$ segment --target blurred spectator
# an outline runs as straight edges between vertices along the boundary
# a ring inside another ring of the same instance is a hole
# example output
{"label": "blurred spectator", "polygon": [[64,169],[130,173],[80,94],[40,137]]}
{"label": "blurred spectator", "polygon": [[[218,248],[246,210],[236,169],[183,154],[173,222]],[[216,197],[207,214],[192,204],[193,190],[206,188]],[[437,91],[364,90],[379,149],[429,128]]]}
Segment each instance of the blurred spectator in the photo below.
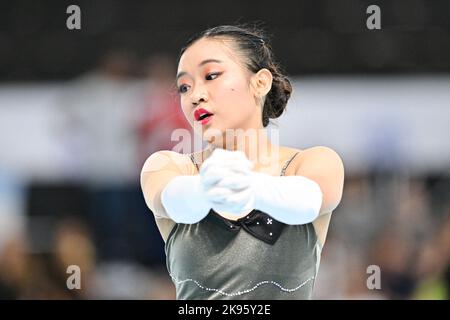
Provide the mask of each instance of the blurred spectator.
{"label": "blurred spectator", "polygon": [[30,285],[30,280],[29,271],[32,266],[27,256],[27,253],[25,241],[22,236],[17,236],[10,239],[4,246],[0,256],[0,299],[19,299],[24,297],[26,290]]}
{"label": "blurred spectator", "polygon": [[413,270],[416,258],[414,254],[414,243],[396,232],[395,227],[386,229],[379,237],[372,247],[373,255],[370,260],[371,263],[380,267],[381,275],[381,288],[384,294],[386,294],[388,299],[408,299],[414,290],[415,284],[415,279],[413,274]]}
{"label": "blurred spectator", "polygon": [[122,183],[126,181],[136,181],[139,175],[139,170],[136,164],[136,139],[133,127],[136,116],[137,101],[141,88],[138,82],[134,81],[136,61],[135,55],[131,51],[117,49],[107,52],[101,59],[97,68],[67,83],[67,88],[57,103],[60,114],[56,125],[57,135],[61,141],[60,163],[65,165],[65,171],[69,178],[103,184],[116,183]]}
{"label": "blurred spectator", "polygon": [[99,265],[96,274],[96,281],[93,290],[95,297],[103,299],[139,299],[170,300],[175,299],[175,289],[165,270],[151,269],[146,268],[131,261],[116,261],[103,263]]}
{"label": "blurred spectator", "polygon": [[176,62],[170,56],[163,54],[154,54],[148,58],[144,66],[147,88],[143,100],[140,116],[138,121],[139,151],[140,166],[142,166],[145,160],[153,153],[160,150],[171,150],[181,141],[171,141],[171,135],[175,129],[185,129],[192,133],[190,126],[183,113],[180,106],[175,88]]}
{"label": "blurred spectator", "polygon": [[53,261],[57,277],[64,286],[66,285],[66,279],[70,276],[67,272],[68,267],[73,265],[79,267],[81,274],[81,289],[67,290],[76,298],[88,298],[92,297],[92,286],[96,284],[93,275],[96,264],[95,249],[88,230],[86,226],[79,220],[75,218],[66,218],[59,223],[56,229],[54,243],[54,257]]}
{"label": "blurred spectator", "polygon": [[412,298],[419,299],[445,300],[450,298],[449,274],[450,268],[450,212],[447,212],[441,224],[439,224],[437,230],[430,235],[430,238],[420,245],[420,248],[416,270],[416,276],[418,279],[418,284],[416,289]]}

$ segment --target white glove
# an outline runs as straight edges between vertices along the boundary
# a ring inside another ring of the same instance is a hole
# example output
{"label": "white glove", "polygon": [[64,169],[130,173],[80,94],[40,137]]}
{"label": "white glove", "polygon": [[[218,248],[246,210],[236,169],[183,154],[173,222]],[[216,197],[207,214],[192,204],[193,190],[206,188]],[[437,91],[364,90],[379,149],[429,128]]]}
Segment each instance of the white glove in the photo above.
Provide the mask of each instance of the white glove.
{"label": "white glove", "polygon": [[161,193],[161,200],[169,216],[177,223],[195,223],[203,219],[208,213],[211,208],[218,211],[224,211],[239,216],[242,212],[254,209],[262,211],[279,221],[290,225],[305,224],[313,221],[318,217],[322,203],[322,192],[319,185],[311,179],[301,176],[274,176],[252,171],[253,164],[248,160],[242,151],[230,151],[222,149],[215,149],[213,153],[203,164],[200,170],[200,175],[192,176],[180,176],[172,179]]}
{"label": "white glove", "polygon": [[[179,176],[172,179],[166,186],[161,193],[161,201],[169,217],[174,221],[178,223],[191,224],[196,223],[203,219],[209,212],[211,208],[221,211],[241,213],[247,208],[253,208],[253,202],[247,200],[247,196],[251,195],[249,187],[249,181],[246,177],[249,171],[252,164],[245,156],[244,153],[239,154],[221,149],[216,149],[213,153],[203,164],[200,171],[201,175],[187,176]],[[224,184],[226,188],[222,188],[216,183],[220,181]],[[225,174],[228,179],[223,179]],[[240,171],[241,175],[237,175]],[[206,191],[210,191],[208,195]]]}
{"label": "white glove", "polygon": [[208,201],[204,191],[200,175],[195,175],[193,176],[178,176],[172,179],[166,186],[161,193],[161,202],[170,218],[177,223],[190,224],[197,223],[206,217],[213,205]]}
{"label": "white glove", "polygon": [[251,209],[259,209],[279,221],[288,224],[305,224],[313,221],[318,217],[322,203],[322,192],[319,185],[311,179],[301,176],[274,176],[252,171],[253,164],[248,160],[242,151],[229,151],[217,148],[202,166],[200,173],[207,199],[212,205],[213,209],[221,210],[238,215],[244,211]]}
{"label": "white glove", "polygon": [[254,208],[254,194],[249,177],[252,173],[253,163],[247,159],[244,153],[240,151],[230,151],[223,149],[215,149],[211,156],[203,163],[200,170],[200,174],[207,199],[212,204],[212,208],[217,211],[224,211],[228,213],[239,215],[243,212]]}

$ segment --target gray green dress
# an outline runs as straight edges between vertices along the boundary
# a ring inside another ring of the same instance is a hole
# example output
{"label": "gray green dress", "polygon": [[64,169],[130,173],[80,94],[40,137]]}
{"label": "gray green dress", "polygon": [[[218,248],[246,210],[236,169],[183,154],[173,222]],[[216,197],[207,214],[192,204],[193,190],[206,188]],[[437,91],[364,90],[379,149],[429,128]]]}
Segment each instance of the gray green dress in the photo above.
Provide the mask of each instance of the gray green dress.
{"label": "gray green dress", "polygon": [[[320,261],[321,247],[312,223],[301,225],[288,225],[277,221],[268,214],[255,209],[245,217],[235,221],[224,218],[211,209],[205,218],[194,224],[175,224],[165,243],[166,265],[176,289],[176,298],[180,300],[207,299],[259,299],[263,300],[290,299],[311,299]],[[283,176],[288,165],[297,154],[295,154],[284,166],[281,173]],[[198,167],[191,154],[192,161]]]}

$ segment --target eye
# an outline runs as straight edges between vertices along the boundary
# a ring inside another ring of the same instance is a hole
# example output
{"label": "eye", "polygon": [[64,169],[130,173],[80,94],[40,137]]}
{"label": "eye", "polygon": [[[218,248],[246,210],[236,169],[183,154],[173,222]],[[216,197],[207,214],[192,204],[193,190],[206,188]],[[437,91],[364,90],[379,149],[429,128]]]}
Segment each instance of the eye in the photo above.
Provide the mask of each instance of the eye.
{"label": "eye", "polygon": [[189,86],[182,84],[184,85],[179,86],[178,91],[180,93],[185,93],[188,89],[187,87]]}
{"label": "eye", "polygon": [[207,74],[205,78],[207,79],[205,80],[213,80],[222,73],[209,73],[211,74]]}

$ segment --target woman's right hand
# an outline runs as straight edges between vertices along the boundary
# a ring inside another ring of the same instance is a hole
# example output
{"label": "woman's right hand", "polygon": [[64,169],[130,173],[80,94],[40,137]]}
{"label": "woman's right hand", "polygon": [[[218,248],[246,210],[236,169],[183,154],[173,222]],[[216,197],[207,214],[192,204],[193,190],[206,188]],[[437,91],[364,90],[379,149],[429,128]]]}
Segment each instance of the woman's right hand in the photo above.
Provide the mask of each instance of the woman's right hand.
{"label": "woman's right hand", "polygon": [[200,171],[201,181],[208,201],[212,204],[212,208],[218,213],[222,213],[225,218],[229,218],[234,217],[238,218],[244,216],[254,208],[254,203],[250,186],[249,174],[253,165],[246,157],[244,153],[239,151],[229,151],[221,149],[216,149],[213,153],[203,164]]}

